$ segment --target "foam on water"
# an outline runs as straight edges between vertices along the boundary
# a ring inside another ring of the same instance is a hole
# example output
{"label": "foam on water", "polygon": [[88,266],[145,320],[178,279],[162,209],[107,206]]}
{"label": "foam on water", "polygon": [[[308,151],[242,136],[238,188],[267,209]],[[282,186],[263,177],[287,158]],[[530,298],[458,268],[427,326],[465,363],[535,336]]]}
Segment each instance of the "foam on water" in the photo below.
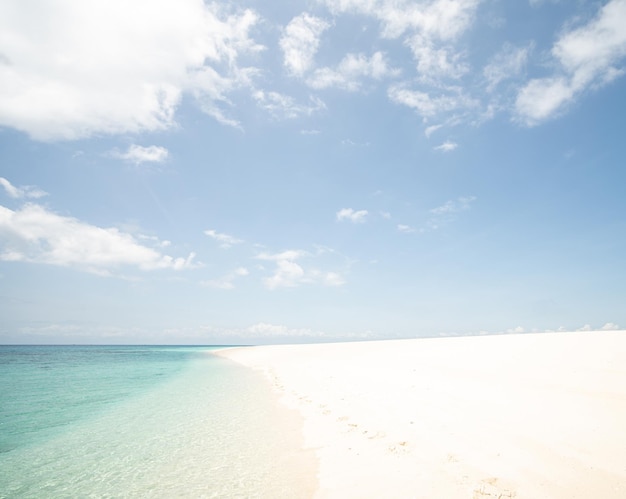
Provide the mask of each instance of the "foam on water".
{"label": "foam on water", "polygon": [[165,381],[99,410],[95,416],[79,419],[53,434],[0,454],[0,497],[248,497],[289,498],[310,497],[314,489],[315,461],[312,453],[301,450],[300,422],[296,415],[278,407],[274,394],[262,376],[224,359],[205,353],[191,358],[183,369],[173,374]]}

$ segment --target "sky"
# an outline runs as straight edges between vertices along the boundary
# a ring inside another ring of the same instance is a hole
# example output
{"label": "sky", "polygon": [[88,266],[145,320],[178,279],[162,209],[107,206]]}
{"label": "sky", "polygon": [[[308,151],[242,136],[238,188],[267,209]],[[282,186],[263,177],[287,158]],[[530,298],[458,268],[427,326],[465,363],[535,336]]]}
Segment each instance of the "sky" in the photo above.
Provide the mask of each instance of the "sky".
{"label": "sky", "polygon": [[289,2],[172,0],[31,0],[6,0],[0,3],[0,343],[238,344],[329,341],[492,333],[618,329],[626,324],[626,1],[556,0],[294,0]]}

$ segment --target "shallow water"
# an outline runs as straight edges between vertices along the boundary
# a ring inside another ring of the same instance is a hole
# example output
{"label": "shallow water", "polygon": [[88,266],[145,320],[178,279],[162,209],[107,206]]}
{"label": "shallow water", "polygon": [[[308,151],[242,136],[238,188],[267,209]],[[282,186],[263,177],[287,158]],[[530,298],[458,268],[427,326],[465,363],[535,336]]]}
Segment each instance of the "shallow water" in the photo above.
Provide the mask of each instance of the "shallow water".
{"label": "shallow water", "polygon": [[311,497],[315,463],[311,455],[298,450],[301,443],[297,416],[277,407],[275,396],[260,375],[209,353],[207,348],[159,347],[24,347],[16,353],[0,346],[0,430],[0,497]]}

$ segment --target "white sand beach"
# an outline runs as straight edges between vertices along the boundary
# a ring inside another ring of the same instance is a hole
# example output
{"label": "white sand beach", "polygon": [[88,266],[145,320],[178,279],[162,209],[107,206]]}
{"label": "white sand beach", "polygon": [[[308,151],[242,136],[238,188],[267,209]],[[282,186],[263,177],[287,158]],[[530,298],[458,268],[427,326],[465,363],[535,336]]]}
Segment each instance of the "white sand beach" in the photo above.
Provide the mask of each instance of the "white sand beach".
{"label": "white sand beach", "polygon": [[262,370],[281,396],[281,403],[302,413],[305,448],[314,450],[319,461],[317,498],[526,498],[531,499],[626,498],[626,331],[612,331],[441,338],[322,344],[265,346],[225,349],[220,354],[252,368]]}

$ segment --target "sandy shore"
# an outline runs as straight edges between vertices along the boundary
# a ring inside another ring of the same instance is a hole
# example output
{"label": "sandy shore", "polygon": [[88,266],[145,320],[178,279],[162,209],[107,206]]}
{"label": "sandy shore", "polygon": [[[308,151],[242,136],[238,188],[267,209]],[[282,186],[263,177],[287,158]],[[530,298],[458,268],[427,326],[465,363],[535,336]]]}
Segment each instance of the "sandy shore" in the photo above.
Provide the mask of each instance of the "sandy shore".
{"label": "sandy shore", "polygon": [[252,368],[263,370],[287,406],[299,410],[304,418],[305,447],[314,449],[319,460],[318,498],[532,498],[626,498],[626,331],[442,338],[310,345],[269,346],[228,349],[220,354]]}

